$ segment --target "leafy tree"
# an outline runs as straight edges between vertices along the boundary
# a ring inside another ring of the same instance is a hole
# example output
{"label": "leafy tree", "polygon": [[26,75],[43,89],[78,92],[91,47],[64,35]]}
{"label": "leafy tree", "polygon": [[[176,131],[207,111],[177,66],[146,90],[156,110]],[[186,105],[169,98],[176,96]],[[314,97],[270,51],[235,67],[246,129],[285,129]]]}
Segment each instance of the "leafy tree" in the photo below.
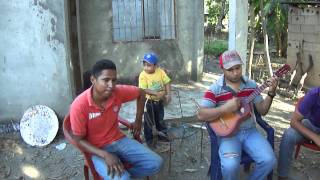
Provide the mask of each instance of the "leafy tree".
{"label": "leafy tree", "polygon": [[288,5],[284,4],[282,4],[278,1],[277,0],[273,0],[267,4],[269,5],[265,7],[265,11],[267,12],[267,20],[268,18],[267,27],[267,31],[274,35],[275,42],[277,52],[279,56],[283,56],[286,54],[286,50],[287,46],[286,47],[287,38],[286,40],[287,35],[288,21]]}
{"label": "leafy tree", "polygon": [[249,4],[253,4],[256,17],[255,19],[256,21],[255,26],[250,28],[255,28],[256,33],[256,37],[258,42],[262,42],[264,38],[263,31],[264,22],[265,24],[267,34],[270,35],[270,39],[268,41],[273,42],[276,47],[279,56],[284,56],[286,53],[286,43],[288,19],[288,4],[283,4],[278,0],[251,0]]}
{"label": "leafy tree", "polygon": [[228,13],[228,0],[207,0],[206,3],[206,4],[208,7],[208,14],[209,12],[208,18],[209,26],[212,27],[213,31],[216,32],[220,37],[221,30],[224,28],[222,22],[226,17],[226,16]]}

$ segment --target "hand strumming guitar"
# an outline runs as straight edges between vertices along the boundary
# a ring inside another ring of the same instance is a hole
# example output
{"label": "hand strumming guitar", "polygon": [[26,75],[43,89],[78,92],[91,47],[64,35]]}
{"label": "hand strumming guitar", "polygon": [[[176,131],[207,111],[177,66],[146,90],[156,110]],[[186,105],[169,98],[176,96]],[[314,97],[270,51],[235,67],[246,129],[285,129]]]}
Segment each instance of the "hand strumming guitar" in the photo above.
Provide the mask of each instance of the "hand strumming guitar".
{"label": "hand strumming guitar", "polygon": [[223,111],[226,112],[233,112],[238,111],[241,105],[240,99],[236,97],[231,98],[233,99],[227,101],[223,106],[222,104]]}

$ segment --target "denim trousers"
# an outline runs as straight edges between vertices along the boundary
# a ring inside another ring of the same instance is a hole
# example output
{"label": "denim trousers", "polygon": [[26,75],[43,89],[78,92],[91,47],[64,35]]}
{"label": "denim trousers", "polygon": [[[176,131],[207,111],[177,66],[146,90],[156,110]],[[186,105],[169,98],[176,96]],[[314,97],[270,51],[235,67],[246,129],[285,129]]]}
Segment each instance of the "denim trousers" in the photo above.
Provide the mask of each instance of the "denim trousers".
{"label": "denim trousers", "polygon": [[[103,147],[104,150],[115,155],[123,162],[128,162],[134,166],[128,169],[120,176],[114,176],[113,180],[128,180],[132,177],[139,178],[153,175],[160,171],[161,167],[163,163],[163,159],[157,154],[135,140],[125,137],[123,138]],[[106,163],[103,158],[100,157],[93,154],[92,159],[95,168],[99,175],[105,180],[110,180],[113,178],[107,174],[108,170]]]}
{"label": "denim trousers", "polygon": [[242,150],[246,152],[255,162],[256,165],[254,170],[249,177],[250,180],[260,180],[264,179],[271,171],[276,163],[276,159],[275,155],[271,146],[265,137],[261,135],[255,127],[247,129],[240,129],[234,136],[230,137],[219,137],[218,141],[220,142],[219,151],[219,155],[221,163],[221,169],[222,175],[224,180],[234,180],[239,179],[239,174]]}
{"label": "denim trousers", "polygon": [[[287,129],[286,129],[283,134],[280,145],[279,155],[278,170],[278,175],[282,177],[288,177],[291,163],[293,157],[293,153],[295,148],[295,145],[299,143],[307,140],[307,139],[303,137],[303,135],[293,128],[291,127]],[[302,119],[302,124],[309,129],[318,134],[320,134],[320,128],[319,128],[315,126],[307,119]]]}
{"label": "denim trousers", "polygon": [[163,103],[160,99],[160,101],[156,101],[148,100],[147,104],[146,105],[147,114],[144,114],[144,134],[146,142],[151,142],[153,139],[152,129],[152,125],[156,125],[155,126],[158,131],[165,131],[167,128],[163,120],[164,116],[164,108]]}

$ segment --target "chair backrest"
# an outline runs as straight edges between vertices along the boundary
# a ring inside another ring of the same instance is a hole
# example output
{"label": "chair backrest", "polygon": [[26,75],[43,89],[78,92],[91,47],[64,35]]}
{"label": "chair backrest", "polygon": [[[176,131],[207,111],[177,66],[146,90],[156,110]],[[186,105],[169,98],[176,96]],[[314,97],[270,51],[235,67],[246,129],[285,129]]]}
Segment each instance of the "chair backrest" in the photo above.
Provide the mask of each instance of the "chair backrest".
{"label": "chair backrest", "polygon": [[68,142],[76,147],[82,152],[84,152],[84,149],[79,146],[77,142],[73,139],[71,129],[70,115],[68,114],[67,114],[64,119],[63,124],[63,132],[65,137]]}
{"label": "chair backrest", "polygon": [[210,123],[206,123],[206,127],[209,135],[210,136],[211,148],[211,161],[209,169],[210,177],[211,180],[218,180],[222,179],[222,175],[221,171],[220,162],[219,152],[218,139],[215,133],[211,128],[209,124]]}
{"label": "chair backrest", "polygon": [[70,133],[71,129],[70,117],[69,114],[67,114],[64,119],[63,124],[63,132],[65,137],[67,141],[74,145],[76,144],[74,140],[73,141],[72,137]]}

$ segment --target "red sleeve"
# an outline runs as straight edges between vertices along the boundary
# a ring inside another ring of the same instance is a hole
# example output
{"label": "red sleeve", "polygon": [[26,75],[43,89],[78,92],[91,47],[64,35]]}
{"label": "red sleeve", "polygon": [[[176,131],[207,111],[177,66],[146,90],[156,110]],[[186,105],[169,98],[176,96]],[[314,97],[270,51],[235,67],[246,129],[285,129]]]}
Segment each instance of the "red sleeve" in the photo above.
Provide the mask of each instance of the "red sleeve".
{"label": "red sleeve", "polygon": [[217,103],[216,97],[214,93],[212,91],[208,90],[205,92],[205,93],[203,98],[210,101],[214,103]]}
{"label": "red sleeve", "polygon": [[117,94],[118,98],[122,100],[122,103],[128,102],[134,100],[138,98],[140,94],[140,92],[139,88],[135,86],[125,85],[118,85],[117,88]]}
{"label": "red sleeve", "polygon": [[83,136],[85,136],[87,131],[87,125],[88,119],[89,118],[85,117],[89,115],[85,115],[85,113],[82,109],[79,103],[75,102],[71,105],[70,110],[70,118],[71,128],[74,135]]}

